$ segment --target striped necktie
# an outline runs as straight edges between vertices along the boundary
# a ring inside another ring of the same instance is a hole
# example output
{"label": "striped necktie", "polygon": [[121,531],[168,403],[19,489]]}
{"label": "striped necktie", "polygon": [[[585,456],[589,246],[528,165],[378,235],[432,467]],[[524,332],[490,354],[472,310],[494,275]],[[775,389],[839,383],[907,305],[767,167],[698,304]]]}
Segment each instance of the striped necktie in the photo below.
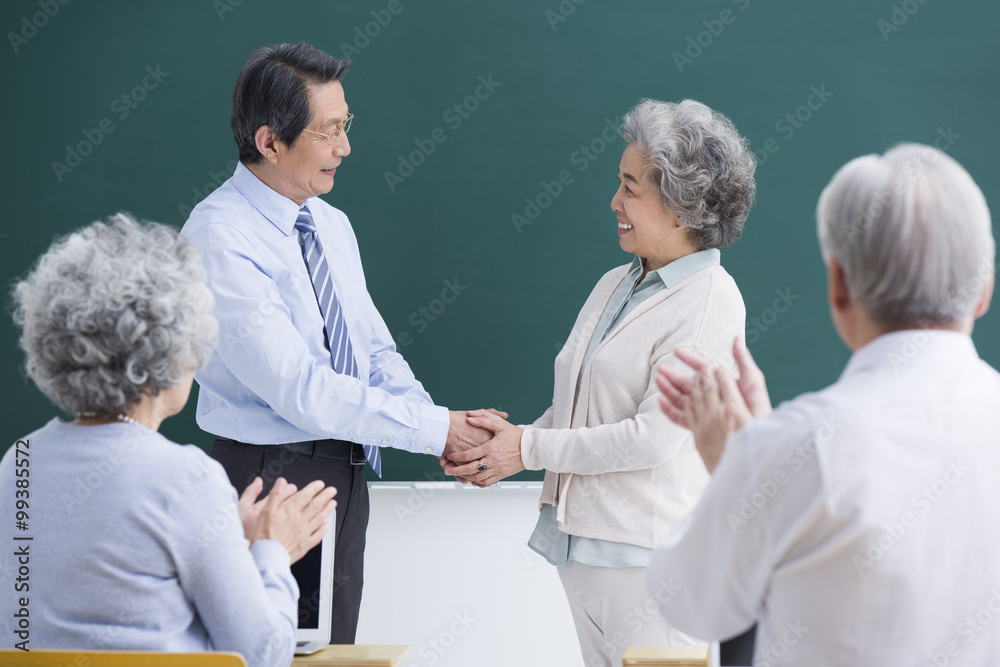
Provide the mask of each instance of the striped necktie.
{"label": "striped necktie", "polygon": [[[310,276],[325,325],[325,341],[333,361],[333,367],[336,372],[358,378],[358,368],[343,312],[335,291],[327,260],[311,214],[307,207],[303,205],[294,226],[299,233],[300,247]],[[364,454],[377,476],[381,477],[381,456],[379,447],[363,444]]]}

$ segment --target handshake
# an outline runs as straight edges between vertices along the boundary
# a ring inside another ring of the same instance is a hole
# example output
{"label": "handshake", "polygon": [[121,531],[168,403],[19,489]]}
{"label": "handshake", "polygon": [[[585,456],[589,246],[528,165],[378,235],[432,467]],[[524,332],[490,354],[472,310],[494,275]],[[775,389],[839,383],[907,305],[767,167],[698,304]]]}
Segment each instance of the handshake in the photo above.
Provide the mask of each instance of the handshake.
{"label": "handshake", "polygon": [[453,476],[464,484],[469,483],[482,489],[525,469],[521,459],[521,437],[524,430],[506,421],[507,413],[492,409],[482,409],[470,411],[450,411],[450,423],[446,445],[439,461],[446,475]]}

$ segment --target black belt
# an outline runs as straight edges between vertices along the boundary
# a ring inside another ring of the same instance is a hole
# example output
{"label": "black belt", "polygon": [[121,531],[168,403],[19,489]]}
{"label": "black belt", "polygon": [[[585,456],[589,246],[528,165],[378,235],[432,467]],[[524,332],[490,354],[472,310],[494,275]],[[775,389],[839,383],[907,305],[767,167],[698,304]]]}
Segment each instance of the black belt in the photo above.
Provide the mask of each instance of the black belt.
{"label": "black belt", "polygon": [[324,458],[349,461],[351,465],[364,466],[367,462],[362,445],[341,440],[329,439],[273,445],[253,445],[249,443],[244,443],[227,438],[218,438],[219,440],[237,445],[259,446],[298,454],[315,458]]}

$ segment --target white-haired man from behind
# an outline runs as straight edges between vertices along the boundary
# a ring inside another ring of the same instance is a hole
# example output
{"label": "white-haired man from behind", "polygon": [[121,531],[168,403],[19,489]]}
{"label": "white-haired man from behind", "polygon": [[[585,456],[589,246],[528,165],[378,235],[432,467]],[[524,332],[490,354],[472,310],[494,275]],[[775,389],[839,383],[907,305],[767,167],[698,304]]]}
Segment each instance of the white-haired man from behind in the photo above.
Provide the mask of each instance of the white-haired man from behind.
{"label": "white-haired man from behind", "polygon": [[884,154],[859,157],[840,169],[820,197],[817,212],[820,244],[828,272],[830,309],[836,331],[854,353],[838,381],[820,392],[801,395],[771,411],[763,376],[744,347],[734,350],[742,373],[739,381],[691,354],[684,357],[697,373],[692,378],[664,368],[659,378],[663,409],[671,419],[690,428],[712,480],[702,501],[684,524],[656,551],[649,572],[651,583],[670,575],[679,591],[661,610],[670,623],[698,636],[724,639],[758,623],[754,665],[992,665],[1000,649],[1000,537],[986,526],[993,508],[1000,507],[1000,374],[979,358],[970,336],[974,321],[988,310],[994,283],[994,243],[986,200],[968,173],[952,157],[929,147],[904,143]]}

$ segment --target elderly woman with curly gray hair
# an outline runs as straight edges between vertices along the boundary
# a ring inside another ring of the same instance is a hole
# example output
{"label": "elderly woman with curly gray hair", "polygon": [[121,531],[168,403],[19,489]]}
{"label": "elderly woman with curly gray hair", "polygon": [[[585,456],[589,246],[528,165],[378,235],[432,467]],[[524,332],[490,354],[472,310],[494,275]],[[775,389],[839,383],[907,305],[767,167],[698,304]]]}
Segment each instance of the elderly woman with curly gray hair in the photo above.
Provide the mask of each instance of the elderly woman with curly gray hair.
{"label": "elderly woman with curly gray hair", "polygon": [[483,486],[525,469],[546,470],[538,523],[528,546],[556,566],[570,605],[586,667],[619,665],[628,645],[684,645],[698,641],[667,625],[658,611],[676,593],[668,575],[651,596],[643,583],[653,550],[696,505],[710,479],[688,431],[670,422],[658,408],[655,378],[660,365],[681,366],[675,351],[688,347],[731,368],[733,340],[744,336],[745,307],[738,287],[720,263],[720,249],[738,239],[755,196],[754,157],[728,118],[691,99],[676,104],[643,99],[624,119],[625,148],[618,172],[619,187],[611,201],[621,249],[636,256],[631,263],[611,270],[599,281],[581,311],[566,344],[556,358],[553,405],[530,426],[518,427],[483,411],[470,412],[469,422],[497,433],[489,443],[442,461],[448,473]]}
{"label": "elderly woman with curly gray hair", "polygon": [[[21,509],[27,517],[25,529],[16,529],[13,519],[3,531],[6,543],[21,546],[30,554],[30,579],[20,598],[12,591],[0,597],[0,645],[30,648],[110,649],[188,652],[215,650],[242,652],[250,665],[289,665],[294,651],[298,590],[289,566],[319,542],[335,505],[333,489],[316,482],[300,490],[280,480],[265,500],[256,500],[263,486],[259,479],[238,499],[221,466],[195,446],[179,446],[157,433],[162,421],[182,410],[191,389],[193,372],[203,361],[218,327],[211,311],[213,300],[196,250],[163,225],[140,224],[123,213],[58,240],[15,288],[15,319],[21,327],[28,374],[43,393],[75,420],[56,419],[14,443],[0,462],[0,515],[11,518]],[[13,547],[0,557],[0,571],[19,570]],[[24,607],[30,608],[30,635],[18,618]],[[29,535],[32,541],[11,541]]]}

